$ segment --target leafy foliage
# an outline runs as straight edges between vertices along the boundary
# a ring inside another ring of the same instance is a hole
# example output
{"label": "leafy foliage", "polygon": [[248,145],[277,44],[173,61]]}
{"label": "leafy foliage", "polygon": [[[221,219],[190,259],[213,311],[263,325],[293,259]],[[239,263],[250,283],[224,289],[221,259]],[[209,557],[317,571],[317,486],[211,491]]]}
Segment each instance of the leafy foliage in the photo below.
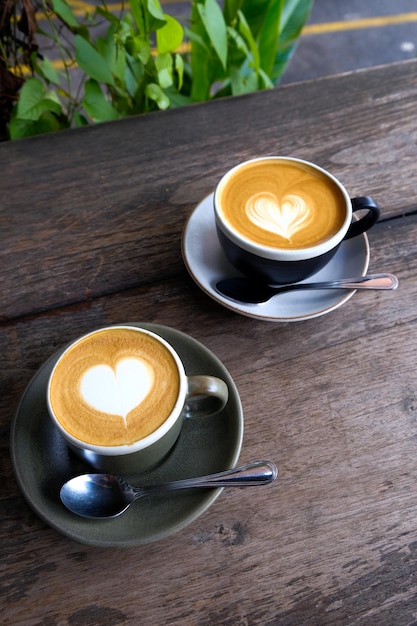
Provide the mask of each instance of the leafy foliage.
{"label": "leafy foliage", "polygon": [[[131,115],[169,108],[228,95],[235,95],[275,87],[283,73],[311,8],[313,0],[225,0],[222,9],[216,0],[192,0],[190,22],[185,27],[176,19],[164,12],[158,0],[131,0],[129,8],[116,17],[104,3],[95,9],[95,13],[79,19],[65,0],[49,0],[53,12],[44,7],[50,19],[48,31],[40,31],[54,42],[62,57],[65,70],[57,71],[47,58],[40,59],[34,51],[29,58],[33,76],[23,84],[17,104],[13,109],[9,129],[11,138],[112,120]],[[73,86],[70,69],[75,60],[83,75],[80,85]],[[56,18],[64,25],[65,35],[56,28]],[[98,23],[104,34],[94,38]]]}

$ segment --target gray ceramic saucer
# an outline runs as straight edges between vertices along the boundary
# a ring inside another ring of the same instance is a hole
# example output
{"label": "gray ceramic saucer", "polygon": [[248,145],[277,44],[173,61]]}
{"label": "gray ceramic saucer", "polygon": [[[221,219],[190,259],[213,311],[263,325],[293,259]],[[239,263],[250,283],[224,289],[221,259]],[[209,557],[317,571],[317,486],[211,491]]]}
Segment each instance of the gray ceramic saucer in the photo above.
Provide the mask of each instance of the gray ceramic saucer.
{"label": "gray ceramic saucer", "polygon": [[[184,229],[182,241],[182,253],[185,264],[191,276],[200,288],[209,296],[225,307],[243,315],[260,320],[275,322],[288,322],[305,320],[324,315],[336,309],[348,301],[356,290],[335,290],[297,291],[285,293],[262,304],[238,303],[225,297],[217,291],[215,285],[219,280],[239,274],[230,263],[221,249],[216,232],[213,205],[213,193],[198,205],[191,215]],[[369,265],[370,255],[368,239],[366,234],[344,241],[331,261],[319,272],[304,282],[333,280],[337,278],[348,278],[365,275]]]}
{"label": "gray ceramic saucer", "polygon": [[[59,491],[62,484],[72,476],[92,470],[70,451],[48,417],[45,398],[48,377],[59,355],[57,353],[39,369],[27,388],[20,402],[11,430],[11,455],[17,481],[27,501],[37,514],[51,526],[65,535],[82,543],[104,547],[129,547],[157,541],[183,528],[198,517],[216,500],[223,489],[198,490],[162,496],[149,497],[136,503],[122,516],[113,520],[98,521],[81,518],[69,512],[60,502]],[[212,374],[224,379],[229,388],[229,400],[222,412],[213,417],[186,420],[178,441],[167,459],[155,469],[128,479],[133,484],[151,484],[211,473],[234,467],[239,457],[243,434],[243,413],[237,389],[229,373],[220,361],[202,344],[182,332],[161,325],[132,323],[151,330],[169,341],[179,353],[188,374]]]}

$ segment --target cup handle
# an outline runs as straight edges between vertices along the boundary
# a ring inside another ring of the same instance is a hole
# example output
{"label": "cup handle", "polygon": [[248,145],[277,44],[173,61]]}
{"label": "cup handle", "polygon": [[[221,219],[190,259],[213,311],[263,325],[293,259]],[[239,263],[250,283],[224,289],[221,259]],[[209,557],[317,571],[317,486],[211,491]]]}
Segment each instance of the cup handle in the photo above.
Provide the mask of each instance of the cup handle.
{"label": "cup handle", "polygon": [[372,227],[378,219],[380,215],[380,208],[371,196],[365,196],[363,197],[356,197],[351,200],[352,208],[353,212],[360,210],[367,210],[367,213],[357,220],[352,222],[344,238],[346,240],[363,233]]}
{"label": "cup handle", "polygon": [[228,400],[228,388],[225,382],[219,378],[213,376],[201,375],[187,377],[188,385],[184,410],[184,414],[186,418],[213,415],[220,412],[224,407]]}

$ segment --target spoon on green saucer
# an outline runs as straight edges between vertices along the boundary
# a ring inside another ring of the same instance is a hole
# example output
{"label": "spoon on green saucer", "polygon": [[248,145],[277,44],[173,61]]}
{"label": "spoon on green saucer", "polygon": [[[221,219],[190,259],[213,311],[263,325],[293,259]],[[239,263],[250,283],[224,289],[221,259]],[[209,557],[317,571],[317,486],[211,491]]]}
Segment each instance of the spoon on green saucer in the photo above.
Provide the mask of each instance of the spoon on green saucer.
{"label": "spoon on green saucer", "polygon": [[67,481],[61,488],[60,495],[63,504],[72,512],[83,517],[93,519],[106,519],[118,517],[127,510],[133,502],[146,496],[163,494],[185,489],[253,486],[267,484],[277,479],[278,469],[274,463],[267,461],[257,461],[242,466],[206,476],[186,479],[153,486],[133,487],[122,478],[111,474],[85,474],[77,476]]}

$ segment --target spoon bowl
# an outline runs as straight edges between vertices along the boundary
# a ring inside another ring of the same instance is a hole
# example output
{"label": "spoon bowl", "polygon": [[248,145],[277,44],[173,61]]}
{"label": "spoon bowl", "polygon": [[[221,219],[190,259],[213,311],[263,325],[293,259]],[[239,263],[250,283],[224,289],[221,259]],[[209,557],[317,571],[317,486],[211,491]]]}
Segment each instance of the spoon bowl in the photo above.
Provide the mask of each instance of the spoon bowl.
{"label": "spoon bowl", "polygon": [[82,517],[93,519],[111,519],[119,516],[127,510],[134,501],[147,496],[168,493],[185,489],[253,486],[268,484],[277,478],[278,470],[275,464],[269,461],[256,461],[239,467],[206,476],[176,481],[160,485],[140,487],[134,487],[120,477],[110,474],[85,474],[74,477],[63,485],[60,492],[61,501],[72,512]]}

